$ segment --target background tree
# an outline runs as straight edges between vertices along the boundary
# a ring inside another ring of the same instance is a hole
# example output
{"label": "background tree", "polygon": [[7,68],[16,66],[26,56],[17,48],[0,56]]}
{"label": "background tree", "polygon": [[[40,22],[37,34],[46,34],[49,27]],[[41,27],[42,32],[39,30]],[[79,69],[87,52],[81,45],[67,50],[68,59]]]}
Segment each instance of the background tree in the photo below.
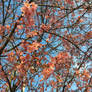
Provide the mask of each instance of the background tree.
{"label": "background tree", "polygon": [[27,91],[43,92],[46,91],[48,92],[48,89],[53,92],[53,91],[60,92],[73,91],[72,86],[72,85],[76,84],[76,90],[79,90],[84,92],[91,91],[92,89],[92,75],[91,77],[92,69],[92,62],[91,64],[92,56],[92,41],[91,43],[92,37],[92,24],[91,20],[92,10],[92,4],[91,0],[35,0],[31,1],[27,0],[28,1],[20,0],[1,0],[0,3],[0,37],[0,87],[1,87],[0,91],[11,92],[24,91],[25,87]]}

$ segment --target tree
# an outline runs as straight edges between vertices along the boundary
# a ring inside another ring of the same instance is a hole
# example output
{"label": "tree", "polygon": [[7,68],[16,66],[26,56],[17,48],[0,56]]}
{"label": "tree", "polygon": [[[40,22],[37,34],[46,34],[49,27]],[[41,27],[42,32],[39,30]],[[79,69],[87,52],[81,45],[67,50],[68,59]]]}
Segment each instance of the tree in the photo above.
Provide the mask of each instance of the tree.
{"label": "tree", "polygon": [[42,92],[46,91],[48,92],[48,88],[50,91],[63,92],[73,91],[72,86],[75,82],[76,86],[76,90],[87,92],[92,90],[92,62],[91,64],[92,56],[92,24],[91,20],[92,8],[92,4],[91,0],[33,0],[30,2],[29,0],[23,1],[25,0],[1,0],[0,5],[0,44],[0,87],[0,91],[9,92],[15,92],[19,91],[24,92],[24,89],[27,89],[29,91]]}

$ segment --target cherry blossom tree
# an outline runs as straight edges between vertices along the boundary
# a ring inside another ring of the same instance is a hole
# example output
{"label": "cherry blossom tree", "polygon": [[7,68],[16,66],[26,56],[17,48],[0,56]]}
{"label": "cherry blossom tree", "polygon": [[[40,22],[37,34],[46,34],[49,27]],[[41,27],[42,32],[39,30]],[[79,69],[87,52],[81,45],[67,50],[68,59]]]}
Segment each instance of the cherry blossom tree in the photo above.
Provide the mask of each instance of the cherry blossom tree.
{"label": "cherry blossom tree", "polygon": [[91,23],[92,17],[91,19],[92,13],[92,1],[90,0],[1,0],[0,3],[0,58],[0,91],[3,92],[16,92],[18,91],[25,92],[25,90],[29,91],[40,92],[48,92],[48,88],[51,92],[57,91],[55,92],[74,92],[74,90],[72,86],[76,85],[76,90],[86,92],[91,92],[92,90],[92,62],[91,64],[92,56],[92,21]]}

